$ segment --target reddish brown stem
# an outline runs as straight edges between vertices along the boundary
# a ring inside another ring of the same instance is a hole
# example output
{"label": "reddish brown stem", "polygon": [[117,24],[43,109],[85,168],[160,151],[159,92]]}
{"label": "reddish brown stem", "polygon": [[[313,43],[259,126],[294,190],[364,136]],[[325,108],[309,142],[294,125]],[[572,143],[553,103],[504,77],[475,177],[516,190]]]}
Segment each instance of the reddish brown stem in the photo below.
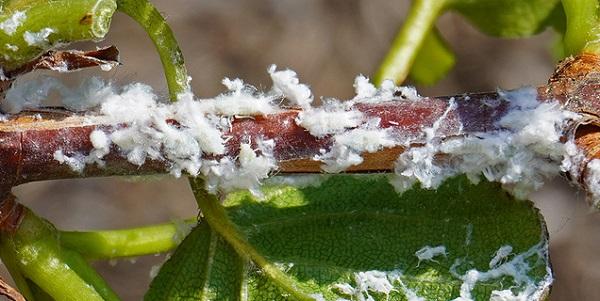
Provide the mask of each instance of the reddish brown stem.
{"label": "reddish brown stem", "polygon": [[[77,173],[54,159],[54,151],[61,149],[65,155],[88,154],[93,148],[89,136],[94,129],[101,129],[108,133],[123,125],[116,126],[102,123],[89,124],[89,119],[71,112],[56,110],[21,113],[0,124],[0,191],[7,191],[13,186],[33,181],[67,178],[162,173],[168,171],[168,163],[161,161],[148,161],[142,166],[131,165],[114,146],[105,158],[106,166],[102,168],[88,164],[82,173]],[[443,114],[447,113],[436,135],[443,138],[498,130],[497,121],[507,113],[509,102],[495,93],[482,93],[450,97],[426,98],[419,101],[405,100],[400,94],[396,101],[374,104],[358,104],[354,107],[370,117],[381,118],[381,127],[390,128],[398,135],[416,144],[423,143],[419,138],[423,129],[432,126]],[[290,109],[275,114],[250,118],[237,118],[233,120],[225,155],[236,157],[241,143],[261,139],[275,139],[274,157],[278,162],[280,173],[320,173],[320,162],[313,160],[314,156],[330,149],[333,142],[331,137],[316,138],[294,122],[300,110]],[[591,125],[579,133],[577,142],[587,153],[589,158],[600,157],[599,145],[592,135],[598,133],[596,123],[599,115],[600,99],[598,72],[600,59],[596,56],[584,55],[561,64],[548,85],[538,89],[540,101],[558,99],[565,109],[584,114]],[[348,170],[353,172],[392,171],[396,159],[403,150],[401,146],[364,155],[364,162]],[[455,107],[447,112],[450,102],[455,102]],[[36,118],[34,114],[40,114],[43,119]]]}
{"label": "reddish brown stem", "polygon": [[[65,155],[88,154],[93,148],[89,136],[97,128],[109,133],[124,125],[114,126],[100,123],[84,125],[89,118],[69,112],[49,111],[25,112],[13,117],[8,121],[0,124],[0,164],[1,190],[27,182],[63,178],[162,173],[166,172],[168,163],[159,161],[150,161],[141,166],[131,165],[114,147],[105,158],[106,166],[101,168],[94,165],[88,165],[82,173],[77,173],[54,159],[54,151],[61,150]],[[309,172],[320,172],[320,162],[311,159],[323,150],[329,150],[333,142],[331,137],[317,138],[295,123],[299,110],[290,109],[279,113],[251,118],[233,118],[231,131],[225,135],[231,136],[226,145],[227,151],[226,156],[236,157],[241,143],[263,139],[273,139],[276,145],[273,154],[279,165],[279,171],[288,173]],[[367,116],[381,118],[381,128],[392,128],[398,135],[419,143],[418,137],[424,127],[429,127],[445,113],[449,104],[448,98],[426,98],[420,101],[403,100],[400,96],[398,100],[377,104],[359,104],[355,107]],[[496,122],[507,112],[508,102],[493,93],[454,97],[455,109],[449,111],[437,134],[443,137],[448,137],[497,129]],[[401,146],[368,154],[363,164],[352,167],[349,171],[380,171],[392,169],[395,160],[402,151]]]}

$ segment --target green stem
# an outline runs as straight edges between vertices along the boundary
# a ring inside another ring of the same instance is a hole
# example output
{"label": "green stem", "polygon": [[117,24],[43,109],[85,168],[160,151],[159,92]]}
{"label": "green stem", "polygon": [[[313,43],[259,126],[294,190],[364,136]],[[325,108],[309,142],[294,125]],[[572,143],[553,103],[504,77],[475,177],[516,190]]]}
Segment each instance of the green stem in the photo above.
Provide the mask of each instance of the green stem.
{"label": "green stem", "polygon": [[66,231],[60,233],[60,240],[62,244],[68,248],[77,252],[88,258],[101,259],[138,256],[166,252],[176,248],[191,227],[198,221],[194,218],[183,221],[167,223],[136,228],[115,230],[95,231],[86,232],[74,231]]}
{"label": "green stem", "polygon": [[179,94],[189,89],[188,79],[188,75],[185,67],[182,53],[172,31],[163,17],[153,5],[147,0],[117,0],[118,10],[128,15],[144,28],[154,44],[161,60],[163,67],[170,95],[172,101],[176,101]]}
{"label": "green stem", "polygon": [[19,25],[13,28],[4,28],[0,33],[0,66],[6,70],[14,69],[30,61],[55,45],[84,40],[100,40],[108,33],[112,16],[117,6],[115,0],[56,0],[52,1],[42,0],[30,0],[28,1],[9,1],[2,9],[0,15],[0,23],[10,19],[20,21]]}
{"label": "green stem", "polygon": [[26,209],[18,230],[13,234],[3,234],[0,242],[12,255],[18,265],[18,269],[24,277],[32,281],[55,300],[120,300],[106,283],[87,263],[79,254],[61,246],[58,240],[58,232],[50,223],[34,215],[30,210]]}
{"label": "green stem", "polygon": [[425,38],[432,28],[437,18],[444,8],[448,0],[414,0],[406,20],[401,29],[395,38],[379,69],[376,73],[373,80],[376,85],[380,85],[385,79],[391,79],[398,83],[403,82],[407,77],[410,71],[412,65]]}
{"label": "green stem", "polygon": [[26,279],[23,275],[19,269],[18,263],[14,255],[14,244],[9,240],[0,243],[0,257],[3,263],[7,269],[16,285],[20,293],[28,300],[32,301],[36,300],[28,283]]}
{"label": "green stem", "polygon": [[307,300],[315,301],[309,294],[303,292],[301,288],[297,286],[294,280],[284,273],[259,253],[245,238],[229,218],[224,208],[219,202],[216,196],[208,193],[204,187],[204,181],[199,178],[194,179],[190,178],[190,183],[197,202],[206,222],[210,225],[210,227],[220,235],[235,249],[239,256],[251,259],[254,263],[258,265],[265,274],[281,288],[287,292],[297,300]]}
{"label": "green stem", "polygon": [[566,31],[564,39],[565,49],[567,55],[571,55],[576,54],[583,50],[585,51],[598,52],[599,44],[597,33],[599,33],[598,10],[599,0],[562,0],[562,4],[566,15]]}

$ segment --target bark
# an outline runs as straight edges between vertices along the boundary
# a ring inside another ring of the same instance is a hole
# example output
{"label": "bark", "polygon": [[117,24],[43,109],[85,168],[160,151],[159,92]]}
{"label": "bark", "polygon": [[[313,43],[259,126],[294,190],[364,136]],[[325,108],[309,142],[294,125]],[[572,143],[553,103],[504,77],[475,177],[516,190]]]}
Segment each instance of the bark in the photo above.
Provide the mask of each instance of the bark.
{"label": "bark", "polygon": [[[2,142],[0,149],[0,189],[8,189],[13,186],[33,181],[67,178],[162,173],[167,172],[167,162],[159,161],[147,161],[143,166],[137,166],[128,162],[114,145],[110,153],[105,157],[106,167],[100,167],[89,164],[82,173],[73,172],[67,165],[60,163],[54,159],[54,152],[59,149],[66,155],[87,154],[93,149],[89,136],[92,131],[100,129],[108,134],[117,129],[126,125],[113,125],[98,123],[89,124],[89,118],[77,113],[58,110],[39,110],[32,112],[24,112],[11,117],[9,121],[0,123],[0,138]],[[231,132],[226,134],[231,137],[226,144],[227,152],[224,156],[237,157],[241,142],[273,139],[276,145],[273,153],[279,164],[279,171],[285,173],[319,173],[321,162],[311,159],[323,150],[329,151],[333,143],[331,137],[317,138],[295,123],[295,119],[300,111],[296,109],[288,109],[279,113],[251,118],[233,118]],[[423,127],[429,127],[444,114],[448,107],[450,97],[426,98],[417,102],[400,98],[396,101],[374,104],[359,104],[355,107],[367,116],[381,118],[381,128],[391,128],[405,137],[418,136]],[[508,101],[499,98],[496,93],[463,95],[454,97],[456,108],[449,112],[437,134],[445,137],[449,137],[498,129],[496,123],[508,110]],[[396,147],[365,155],[365,163],[349,168],[350,172],[375,172],[391,170],[398,155],[403,151],[402,147]],[[494,101],[494,106],[482,105]]]}
{"label": "bark", "polygon": [[[77,173],[54,159],[54,152],[60,148],[66,155],[87,154],[93,149],[89,133],[98,128],[108,133],[127,124],[113,125],[98,122],[90,124],[88,119],[77,113],[57,109],[26,112],[11,116],[8,121],[0,123],[0,191],[8,193],[13,186],[34,181],[86,177],[164,173],[168,172],[168,161],[147,161],[141,167],[128,162],[114,145],[105,159],[106,167],[88,164],[82,173]],[[404,100],[400,94],[396,101],[376,104],[357,104],[356,108],[368,116],[381,118],[381,128],[390,128],[406,137],[416,136],[424,128],[429,127],[445,113],[452,99],[456,105],[448,114],[438,132],[441,137],[450,137],[498,130],[497,122],[508,112],[509,102],[495,93],[479,93],[445,97],[427,97],[420,101]],[[586,153],[586,160],[580,167],[580,177],[572,180],[582,185],[585,174],[585,162],[600,156],[600,57],[589,54],[584,54],[574,58],[570,58],[559,65],[547,85],[538,88],[538,101],[558,100],[566,110],[582,114],[585,118],[583,122],[564,129],[565,135],[575,133],[577,145]],[[321,162],[311,159],[323,150],[329,150],[333,142],[331,137],[316,138],[295,123],[295,119],[300,110],[288,109],[279,113],[251,118],[233,118],[226,156],[236,156],[241,142],[261,139],[275,139],[274,155],[281,173],[319,173]],[[350,168],[348,172],[377,172],[393,170],[395,161],[404,148],[394,147],[371,153],[363,153],[364,163]],[[42,115],[41,121],[36,115]]]}

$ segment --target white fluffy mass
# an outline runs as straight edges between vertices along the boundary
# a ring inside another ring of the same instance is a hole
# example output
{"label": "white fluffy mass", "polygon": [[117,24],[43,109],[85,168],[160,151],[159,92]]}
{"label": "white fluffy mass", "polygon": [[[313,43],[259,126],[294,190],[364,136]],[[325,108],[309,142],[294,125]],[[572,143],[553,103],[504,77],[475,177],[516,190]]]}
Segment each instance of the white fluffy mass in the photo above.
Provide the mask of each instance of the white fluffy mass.
{"label": "white fluffy mass", "polygon": [[20,82],[8,92],[6,101],[1,104],[5,112],[16,113],[22,110],[41,106],[51,93],[59,93],[64,106],[72,110],[81,111],[95,109],[87,115],[90,123],[102,123],[113,127],[94,131],[89,135],[94,149],[88,154],[67,154],[61,149],[56,150],[54,157],[59,163],[66,164],[76,172],[82,172],[87,164],[105,165],[103,159],[114,146],[130,163],[141,166],[148,160],[167,162],[171,174],[178,177],[184,172],[193,176],[202,175],[206,177],[208,189],[212,192],[240,189],[249,189],[256,194],[260,194],[259,186],[261,181],[277,168],[276,160],[272,156],[273,140],[255,141],[255,150],[251,140],[241,144],[238,157],[221,156],[218,160],[211,157],[223,155],[226,151],[226,141],[232,117],[271,114],[280,109],[272,103],[284,96],[278,92],[261,93],[238,79],[224,79],[223,83],[229,91],[210,99],[195,99],[190,92],[182,93],[176,103],[162,102],[149,86],[137,83],[118,88],[97,78],[86,79],[78,87],[72,88],[66,86],[55,78],[43,77],[36,80]]}
{"label": "white fluffy mass", "polygon": [[[547,291],[552,281],[552,274],[549,267],[547,249],[547,241],[544,240],[523,253],[517,254],[509,260],[507,259],[509,255],[508,246],[503,246],[499,248],[494,257],[490,263],[490,270],[484,271],[479,271],[475,269],[471,269],[462,275],[455,272],[462,260],[457,260],[450,269],[453,276],[462,280],[463,282],[460,289],[460,296],[452,301],[473,301],[472,291],[477,283],[501,278],[505,276],[511,277],[514,284],[513,288],[499,291],[495,290],[491,292],[490,300],[501,301],[516,301],[539,300],[543,293]],[[547,268],[546,277],[540,281],[537,282],[528,275],[536,261],[531,259],[542,260]],[[500,264],[498,260],[499,253],[505,261]],[[513,293],[513,289],[519,292],[517,294]]]}
{"label": "white fluffy mass", "polygon": [[[495,280],[508,276],[514,285],[504,290],[495,290],[491,292],[490,300],[501,301],[519,301],[538,300],[544,292],[548,290],[552,280],[552,274],[549,268],[547,249],[547,240],[543,239],[543,241],[533,246],[528,250],[522,253],[512,255],[512,247],[507,245],[499,248],[489,263],[490,269],[486,271],[481,271],[474,269],[468,269],[463,274],[456,272],[464,263],[469,267],[472,263],[460,258],[450,267],[451,275],[462,281],[459,292],[459,297],[452,301],[474,301],[472,293],[477,283]],[[389,271],[380,271],[376,270],[353,273],[353,283],[335,283],[332,288],[337,293],[348,297],[348,300],[369,301],[374,300],[372,293],[388,295],[393,291],[402,292],[408,301],[425,301],[424,297],[418,296],[416,292],[407,286],[402,280],[404,274],[400,269]],[[427,246],[416,252],[419,259],[428,260],[436,256],[446,255],[446,250],[444,246],[433,247]],[[547,269],[545,278],[537,280],[528,275],[539,265],[541,260]]]}
{"label": "white fluffy mass", "polygon": [[326,163],[322,166],[322,170],[329,173],[336,173],[341,172],[352,166],[361,164],[363,161],[361,154],[367,152],[372,153],[388,147],[392,147],[398,144],[391,134],[391,129],[379,129],[375,127],[366,126],[350,130],[338,135],[334,135],[334,143],[329,152],[323,151],[321,155],[316,156],[315,159]]}
{"label": "white fluffy mass", "polygon": [[496,267],[499,263],[508,257],[512,252],[513,248],[509,245],[505,245],[505,246],[500,247],[496,252],[494,256],[490,261],[489,263],[489,267],[492,268]]}
{"label": "white fluffy mass", "polygon": [[[103,134],[95,133],[94,151],[88,154],[68,154],[57,152],[56,159],[81,171],[87,164],[94,163],[102,166],[102,159],[113,146],[134,165],[142,165],[148,160],[159,160],[167,163],[172,174],[179,177],[183,172],[193,176],[204,175],[211,191],[249,188],[258,194],[259,183],[277,169],[277,162],[273,157],[274,141],[241,141],[240,150],[225,150],[233,116],[249,117],[276,113],[282,110],[280,105],[301,108],[295,122],[316,138],[330,139],[331,144],[312,159],[323,163],[322,170],[329,173],[338,173],[363,162],[363,154],[398,146],[406,148],[396,162],[395,175],[391,181],[398,191],[405,191],[417,183],[426,188],[437,188],[445,179],[465,173],[473,182],[479,181],[482,176],[491,181],[498,181],[520,198],[524,198],[532,191],[537,189],[548,179],[564,171],[575,172],[584,157],[571,140],[561,141],[564,129],[568,123],[579,118],[577,114],[562,109],[558,102],[538,102],[535,88],[524,88],[512,91],[499,91],[499,97],[510,104],[508,111],[496,124],[496,130],[446,137],[442,133],[458,104],[452,98],[442,116],[429,127],[422,128],[420,133],[407,135],[395,128],[382,128],[380,118],[366,115],[355,107],[362,105],[396,101],[418,102],[422,100],[413,87],[398,87],[386,80],[378,89],[364,76],[358,76],[353,84],[357,95],[346,102],[327,98],[319,108],[312,105],[314,97],[308,86],[300,82],[293,70],[279,70],[273,65],[267,70],[273,82],[271,90],[262,92],[238,79],[225,78],[222,82],[228,90],[214,98],[196,99],[190,91],[182,93],[176,103],[163,103],[148,85],[133,84],[120,88],[97,78],[86,79],[78,87],[70,88],[53,78],[46,77],[18,83],[8,91],[6,99],[0,105],[4,112],[15,113],[27,108],[40,107],[51,93],[58,93],[67,108],[77,111],[97,110],[89,116],[118,127]],[[600,192],[600,164],[591,162],[587,185]],[[49,28],[38,35],[44,39],[52,32]],[[238,157],[222,156],[226,153],[239,153]]]}
{"label": "white fluffy mass", "polygon": [[433,247],[429,246],[425,246],[415,252],[415,256],[417,257],[419,262],[418,265],[423,261],[425,260],[430,261],[436,261],[432,258],[439,256],[443,256],[445,257],[447,256],[446,247],[442,245],[440,246]]}
{"label": "white fluffy mass", "polygon": [[296,72],[288,69],[281,71],[276,70],[276,65],[272,65],[268,70],[273,83],[272,91],[278,94],[285,95],[286,99],[291,103],[291,105],[306,109],[310,107],[313,100],[312,92],[308,86],[299,82]]}
{"label": "white fluffy mass", "polygon": [[342,133],[348,129],[357,127],[363,123],[363,113],[355,110],[348,110],[336,104],[330,105],[326,104],[320,108],[309,108],[299,113],[296,120],[297,124],[308,130],[313,136],[322,137],[329,135]]}
{"label": "white fluffy mass", "polygon": [[56,32],[55,31],[55,30],[51,28],[44,28],[37,32],[33,32],[27,31],[23,34],[23,38],[28,45],[33,46],[37,46],[42,47],[48,45],[49,43],[48,39],[51,34]]}
{"label": "white fluffy mass", "polygon": [[261,141],[258,144],[261,155],[257,155],[255,150],[251,148],[250,144],[241,144],[237,165],[232,159],[225,157],[218,161],[205,161],[201,172],[208,177],[208,190],[214,193],[219,187],[227,191],[235,189],[242,189],[247,188],[256,195],[262,195],[258,185],[260,184],[259,180],[267,178],[270,172],[277,168],[276,160],[272,157],[271,153],[274,146],[273,140]]}
{"label": "white fluffy mass", "polygon": [[[373,271],[358,272],[354,274],[354,285],[347,283],[340,283],[333,285],[333,288],[341,294],[349,297],[353,300],[362,301],[373,301],[374,299],[370,293],[378,293],[385,294],[387,297],[393,291],[399,291],[404,294],[408,301],[426,301],[423,297],[418,296],[414,291],[404,284],[401,279],[402,275],[402,271],[398,270],[389,271],[385,271],[371,270]],[[337,299],[341,301],[345,299]]]}
{"label": "white fluffy mass", "polygon": [[[482,174],[487,180],[500,182],[518,198],[526,198],[530,192],[537,190],[549,179],[559,175],[563,161],[572,158],[567,147],[560,139],[568,123],[578,119],[580,115],[561,109],[559,102],[538,102],[535,88],[524,88],[514,91],[500,91],[498,95],[510,102],[509,112],[497,122],[500,130],[472,134],[454,138],[442,139],[436,134],[437,128],[435,124],[431,129],[424,129],[425,145],[410,148],[401,155],[396,166],[397,178],[392,182],[399,191],[410,189],[416,181],[426,188],[436,188],[445,180],[456,175],[465,174],[474,182],[478,182]],[[440,162],[435,157],[441,154],[447,155],[451,159]],[[446,114],[437,121],[442,122]]]}
{"label": "white fluffy mass", "polygon": [[26,81],[18,81],[13,88],[8,90],[5,98],[0,104],[0,108],[3,112],[10,113],[17,113],[26,109],[34,109],[46,105],[45,101],[49,98],[52,93],[57,93],[61,99],[62,105],[71,110],[78,111],[83,111],[97,106],[107,100],[107,98],[117,93],[115,88],[111,84],[104,81],[97,77],[92,77],[84,79],[78,86],[72,88],[67,86],[56,78],[47,76],[42,76],[35,79],[30,79]]}
{"label": "white fluffy mass", "polygon": [[372,84],[367,77],[360,75],[355,78],[353,86],[355,89],[356,96],[352,100],[347,102],[348,104],[352,105],[356,103],[377,103],[394,100],[400,98],[415,101],[421,100],[421,98],[414,87],[402,86],[396,86],[392,80],[387,80],[383,81],[379,89]]}
{"label": "white fluffy mass", "polygon": [[5,21],[0,22],[0,30],[4,31],[7,35],[13,35],[16,31],[19,26],[27,19],[26,13],[22,11],[15,11],[12,15],[4,20]]}
{"label": "white fluffy mass", "polygon": [[587,165],[587,174],[585,179],[585,183],[590,194],[591,194],[592,206],[595,208],[599,208],[600,202],[600,159],[592,159]]}

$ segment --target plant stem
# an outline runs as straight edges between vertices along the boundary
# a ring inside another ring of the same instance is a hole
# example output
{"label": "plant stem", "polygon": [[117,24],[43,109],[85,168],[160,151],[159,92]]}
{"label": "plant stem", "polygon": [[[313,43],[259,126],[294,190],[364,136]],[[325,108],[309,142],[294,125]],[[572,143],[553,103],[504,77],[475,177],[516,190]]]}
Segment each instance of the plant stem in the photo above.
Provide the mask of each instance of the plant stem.
{"label": "plant stem", "polygon": [[128,15],[144,28],[154,44],[161,60],[163,67],[171,99],[173,101],[177,100],[177,95],[189,89],[188,79],[188,75],[185,67],[182,53],[172,31],[163,17],[153,5],[147,0],[117,0],[118,10]]}
{"label": "plant stem", "polygon": [[198,177],[194,179],[190,179],[190,183],[199,207],[206,221],[214,231],[220,235],[235,249],[239,256],[249,258],[260,267],[263,272],[282,289],[298,300],[315,300],[308,294],[303,292],[296,284],[294,280],[284,273],[265,258],[249,243],[235,225],[229,218],[224,208],[219,202],[216,196],[208,193],[204,187],[204,181]]}
{"label": "plant stem", "polygon": [[0,242],[5,250],[9,250],[18,265],[19,270],[25,278],[29,279],[56,300],[119,300],[115,293],[111,290],[102,278],[76,253],[60,246],[56,229],[51,224],[35,215],[30,210],[25,209],[21,222],[15,233],[3,233]]}
{"label": "plant stem", "polygon": [[425,38],[432,28],[437,18],[445,7],[447,0],[414,0],[407,17],[399,32],[395,38],[389,50],[375,75],[373,80],[376,85],[380,85],[385,79],[390,79],[397,83],[403,82],[407,77],[418,52],[422,45]]}
{"label": "plant stem", "polygon": [[562,4],[565,11],[567,23],[565,37],[564,36],[565,51],[567,55],[573,55],[578,53],[583,50],[598,53],[599,43],[597,35],[600,30],[600,25],[598,17],[598,10],[599,0],[562,0]]}
{"label": "plant stem", "polygon": [[7,269],[16,285],[19,291],[27,300],[31,301],[35,301],[33,294],[25,278],[19,269],[18,264],[14,255],[14,244],[10,241],[6,241],[6,243],[0,243],[0,257],[3,263]]}
{"label": "plant stem", "polygon": [[61,244],[68,248],[77,252],[88,258],[97,259],[108,259],[112,258],[137,256],[160,253],[169,251],[175,248],[186,235],[190,227],[196,224],[196,217],[185,221],[167,223],[136,228],[113,230],[82,232],[78,231],[68,231],[60,232],[60,238]]}
{"label": "plant stem", "polygon": [[[104,159],[104,167],[88,164],[82,172],[77,172],[54,159],[54,154],[59,148],[66,154],[89,154],[93,149],[89,134],[98,128],[108,135],[118,127],[104,123],[101,118],[96,121],[90,116],[79,116],[72,113],[55,111],[48,115],[37,111],[12,116],[0,125],[0,173],[0,191],[25,183],[44,180],[101,176],[112,176],[169,173],[169,162],[161,160],[148,160],[141,166],[130,163],[117,148],[112,148]],[[508,101],[493,93],[474,93],[441,98],[424,97],[417,101],[398,98],[393,101],[375,104],[357,104],[355,108],[369,118],[380,118],[380,127],[396,132],[403,137],[417,137],[409,141],[403,141],[402,145],[419,144],[424,143],[422,129],[431,127],[445,112],[450,104],[449,99],[454,99],[455,108],[450,108],[446,120],[449,124],[441,134],[445,138],[489,132],[499,130],[498,121],[507,113]],[[315,137],[295,122],[300,110],[284,109],[276,113],[254,118],[232,118],[225,156],[236,157],[241,144],[249,140],[274,139],[278,145],[272,152],[281,173],[321,173],[321,162],[313,158],[323,150],[330,151],[334,141],[329,137]],[[599,68],[600,56],[589,55],[579,57],[565,66],[588,66],[590,76],[577,74],[557,75],[551,85],[538,87],[539,102],[559,100],[565,110],[577,113],[587,112],[600,117],[600,106],[594,101],[600,94],[593,84]],[[363,154],[365,159],[361,164],[351,167],[346,171],[357,172],[376,172],[393,170],[395,161],[403,150],[403,145]],[[492,99],[499,104],[493,108],[486,104]],[[35,120],[38,113],[42,120]],[[562,87],[557,89],[551,86]]]}

